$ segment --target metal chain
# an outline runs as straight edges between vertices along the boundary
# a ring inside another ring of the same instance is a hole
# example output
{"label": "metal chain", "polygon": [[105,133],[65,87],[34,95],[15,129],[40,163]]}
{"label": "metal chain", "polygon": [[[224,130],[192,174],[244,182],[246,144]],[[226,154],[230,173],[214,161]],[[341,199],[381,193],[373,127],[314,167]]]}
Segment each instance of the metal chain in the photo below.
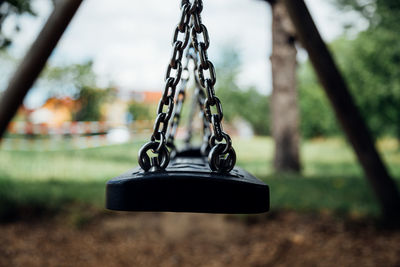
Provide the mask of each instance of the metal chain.
{"label": "metal chain", "polygon": [[[201,152],[204,156],[208,155],[210,150],[209,139],[211,135],[211,132],[209,124],[205,116],[204,108],[204,104],[206,97],[204,90],[200,83],[198,76],[198,55],[196,52],[193,56],[193,61],[194,65],[193,70],[195,85],[195,90],[193,95],[192,112],[194,113],[196,106],[200,107],[199,108],[200,114],[200,119],[202,120],[203,136],[203,143],[201,147]],[[188,144],[191,142],[192,134],[192,114],[189,115],[188,126],[189,126],[188,130],[188,134],[184,143]]]}
{"label": "metal chain", "polygon": [[183,104],[185,100],[187,86],[190,79],[189,63],[193,57],[194,48],[191,44],[186,50],[185,56],[186,60],[181,79],[178,92],[176,96],[176,104],[173,118],[170,125],[168,135],[167,141],[167,145],[171,150],[175,150],[175,146],[174,141],[179,123],[180,121]]}
{"label": "metal chain", "polygon": [[200,113],[203,126],[203,143],[201,147],[201,152],[204,156],[209,154],[211,148],[210,145],[209,140],[211,136],[211,131],[210,126],[205,115],[204,103],[206,99],[206,95],[202,87],[196,87],[199,89],[196,91],[198,104],[200,108]]}
{"label": "metal chain", "polygon": [[[192,100],[190,113],[189,114],[187,135],[185,139],[185,143],[188,147],[191,142],[193,130],[193,126],[192,124],[196,108],[199,107],[200,112],[200,116],[203,122],[203,136],[202,155],[207,155],[210,150],[209,141],[211,134],[209,124],[204,115],[204,110],[205,92],[201,86],[197,75],[198,69],[198,56],[191,42],[185,53],[186,59],[185,66],[183,70],[186,75],[182,75],[179,90],[177,94],[174,115],[169,129],[167,141],[167,146],[172,150],[176,149],[174,142],[177,129],[180,121],[182,108],[186,93],[188,83],[190,79],[190,76],[194,77],[195,87]],[[192,70],[189,71],[189,62],[193,62]]]}
{"label": "metal chain", "polygon": [[[164,92],[159,102],[157,110],[157,116],[154,124],[153,131],[150,142],[146,143],[140,150],[138,159],[139,163],[143,170],[147,171],[156,164],[159,168],[164,169],[168,166],[170,155],[166,145],[166,134],[168,127],[174,108],[174,100],[176,88],[181,79],[182,71],[183,73],[182,63],[181,63],[184,51],[188,44],[190,36],[190,27],[189,23],[191,18],[192,6],[188,0],[181,0],[181,14],[179,22],[174,31],[172,45],[173,49],[171,58],[166,72]],[[147,153],[150,149],[158,157],[154,157],[151,161]]]}
{"label": "metal chain", "polygon": [[[192,42],[191,44],[192,51],[191,55],[191,59],[193,63],[193,66],[190,73],[195,79],[195,88],[191,101],[191,107],[188,118],[188,124],[187,135],[185,139],[185,143],[188,147],[189,146],[191,142],[193,131],[193,122],[195,113],[197,106],[197,97],[196,93],[198,89],[198,79],[196,79],[197,66],[198,58],[197,54],[194,48]],[[193,24],[193,21],[191,21],[191,28]]]}
{"label": "metal chain", "polygon": [[[171,59],[167,68],[164,91],[159,103],[151,141],[145,144],[139,151],[139,164],[143,170],[147,171],[152,168],[158,170],[167,168],[170,158],[170,153],[167,147],[167,143],[174,148],[173,145],[174,138],[179,121],[183,102],[185,97],[185,89],[188,83],[189,77],[182,77],[183,70],[188,73],[188,59],[184,68],[182,68],[182,57],[191,37],[191,44],[197,53],[196,58],[200,59],[199,63],[194,64],[197,71],[195,77],[199,104],[202,111],[203,119],[203,129],[204,139],[209,141],[208,149],[211,147],[208,156],[210,167],[213,171],[228,172],[234,167],[236,160],[236,156],[230,136],[223,131],[221,120],[223,119],[222,105],[215,93],[214,86],[216,82],[216,74],[215,69],[212,63],[208,58],[207,50],[210,44],[208,32],[201,20],[201,13],[203,9],[203,4],[202,0],[194,0],[192,5],[188,0],[181,0],[181,16],[178,24],[174,32],[172,45],[173,49]],[[171,123],[170,132],[166,141],[166,133],[174,108],[176,86],[181,82],[181,86],[176,101],[178,105]],[[157,157],[150,158],[147,153],[150,149]],[[212,135],[208,124],[213,124],[213,131]],[[211,107],[215,107],[217,113],[212,113]],[[188,50],[187,55],[191,52]],[[204,151],[208,148],[201,149]],[[165,105],[167,110],[164,110]]]}
{"label": "metal chain", "polygon": [[191,99],[191,101],[189,113],[187,121],[187,131],[186,136],[184,141],[186,146],[186,147],[190,147],[193,134],[193,126],[196,110],[197,112],[198,104],[197,97],[195,93],[193,93]]}
{"label": "metal chain", "polygon": [[[200,84],[206,91],[206,98],[204,102],[204,114],[206,119],[213,127],[213,133],[209,139],[209,143],[211,147],[208,158],[209,160],[210,168],[215,171],[229,172],[234,166],[236,162],[236,155],[232,145],[231,137],[223,131],[222,124],[223,114],[221,102],[215,93],[214,85],[216,84],[216,74],[214,66],[208,58],[207,50],[208,50],[210,43],[207,27],[202,22],[201,17],[201,13],[203,9],[203,0],[194,0],[191,10],[192,12],[192,19],[191,36],[192,44],[198,54],[199,59],[198,72],[198,79]],[[215,107],[217,113],[212,113],[211,107]]]}

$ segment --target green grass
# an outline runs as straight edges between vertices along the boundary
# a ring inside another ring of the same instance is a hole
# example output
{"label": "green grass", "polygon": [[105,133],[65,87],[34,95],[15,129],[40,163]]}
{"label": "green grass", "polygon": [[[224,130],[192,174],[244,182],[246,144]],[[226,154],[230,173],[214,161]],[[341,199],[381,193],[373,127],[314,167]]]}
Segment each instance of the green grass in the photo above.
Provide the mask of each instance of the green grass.
{"label": "green grass", "polygon": [[[138,140],[129,144],[80,150],[66,150],[47,152],[0,151],[0,220],[22,215],[19,213],[57,211],[70,204],[87,204],[98,207],[102,207],[104,203],[104,185],[107,180],[124,172],[137,165],[137,152],[144,141]],[[324,212],[355,216],[378,216],[379,208],[356,160],[352,151],[342,139],[317,140],[306,142],[302,145],[301,156],[303,165],[302,176],[292,174],[278,175],[273,173],[272,165],[273,143],[270,138],[256,138],[249,140],[233,140],[238,157],[238,164],[265,181],[270,185],[271,193],[271,206],[273,210],[290,209],[311,212]],[[379,146],[393,176],[400,178],[400,151],[393,140],[382,140]]]}

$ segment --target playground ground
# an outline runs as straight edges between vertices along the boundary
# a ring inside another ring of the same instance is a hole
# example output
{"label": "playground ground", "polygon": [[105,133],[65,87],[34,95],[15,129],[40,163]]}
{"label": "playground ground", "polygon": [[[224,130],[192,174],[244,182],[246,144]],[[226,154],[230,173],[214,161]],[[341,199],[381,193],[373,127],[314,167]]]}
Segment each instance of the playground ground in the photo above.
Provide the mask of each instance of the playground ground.
{"label": "playground ground", "polygon": [[[271,189],[271,212],[265,215],[249,216],[235,216],[200,214],[148,213],[117,213],[104,210],[105,181],[135,166],[137,151],[144,141],[140,140],[128,144],[77,150],[41,151],[0,151],[0,266],[329,266],[400,266],[400,231],[381,230],[375,223],[379,212],[379,206],[348,144],[340,138],[307,141],[302,144],[303,175],[277,175],[273,173],[272,164],[273,144],[270,138],[256,138],[249,140],[233,140],[238,156],[238,164],[268,183]],[[385,139],[378,142],[378,146],[393,176],[400,182],[400,151],[397,140]]]}
{"label": "playground ground", "polygon": [[75,223],[74,215],[60,215],[54,218],[30,221],[21,221],[3,225],[0,229],[0,266],[7,266],[400,266],[400,232],[379,230],[363,221],[351,221],[334,218],[330,215],[301,214],[297,212],[285,212],[251,217],[246,219],[221,215],[158,213],[108,213],[94,214],[86,210],[92,218],[80,224]]}

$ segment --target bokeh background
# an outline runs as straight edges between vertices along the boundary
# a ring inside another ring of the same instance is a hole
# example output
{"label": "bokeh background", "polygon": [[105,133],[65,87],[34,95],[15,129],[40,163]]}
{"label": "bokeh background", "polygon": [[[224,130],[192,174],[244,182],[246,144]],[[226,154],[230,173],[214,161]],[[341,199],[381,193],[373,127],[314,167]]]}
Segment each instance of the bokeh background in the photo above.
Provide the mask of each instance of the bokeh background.
{"label": "bokeh background", "polygon": [[[162,94],[165,71],[170,57],[172,35],[180,14],[179,1],[85,0],[10,125],[0,144],[0,265],[5,266],[160,266],[278,266],[352,266],[357,263],[366,266],[398,266],[400,262],[400,234],[396,228],[388,229],[383,222],[381,208],[350,145],[340,127],[304,50],[298,40],[281,1],[243,0],[204,1],[203,22],[208,28],[211,41],[209,56],[217,70],[216,92],[224,108],[224,129],[231,135],[238,158],[237,164],[267,183],[271,191],[271,212],[259,215],[230,215],[110,212],[104,209],[105,182],[137,165],[137,152],[150,137],[158,103]],[[375,144],[396,184],[400,182],[400,39],[399,32],[400,4],[394,0],[306,0],[307,5],[321,34],[333,55],[374,138]],[[6,89],[10,78],[40,31],[58,1],[42,0],[0,0],[0,93]],[[183,148],[187,133],[193,82],[189,87],[177,138],[178,146]],[[275,145],[280,132],[274,129],[274,121],[288,121],[292,140],[290,147]],[[272,106],[277,95],[294,102],[287,110]],[[197,119],[192,123],[196,133],[193,138],[194,145],[201,142],[201,121]],[[275,154],[288,150],[285,154],[293,164],[279,164]],[[287,90],[274,81],[279,73]],[[278,42],[278,36],[285,36],[284,44]]]}

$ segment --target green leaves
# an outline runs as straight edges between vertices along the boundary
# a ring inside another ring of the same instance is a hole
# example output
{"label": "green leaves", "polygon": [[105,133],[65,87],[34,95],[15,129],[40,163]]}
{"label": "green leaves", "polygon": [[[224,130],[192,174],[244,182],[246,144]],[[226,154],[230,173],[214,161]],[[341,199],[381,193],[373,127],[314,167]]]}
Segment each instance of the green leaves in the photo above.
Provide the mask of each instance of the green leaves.
{"label": "green leaves", "polygon": [[133,120],[149,120],[153,119],[153,117],[154,105],[150,105],[142,103],[139,103],[135,101],[134,101],[130,103],[128,107],[128,111],[132,117]]}
{"label": "green leaves", "polygon": [[[31,3],[33,1],[27,0],[0,0],[0,50],[8,47],[12,44],[12,40],[9,36],[5,36],[2,31],[2,24],[5,20],[5,19],[11,15],[19,15],[17,16],[24,14],[36,15],[32,8]],[[14,31],[17,32],[21,29],[20,28],[17,20],[16,26],[15,24],[14,29]]]}
{"label": "green leaves", "polygon": [[222,103],[224,114],[224,119],[229,122],[233,121],[237,118],[243,119],[250,123],[255,133],[259,135],[269,135],[270,131],[269,126],[270,122],[269,115],[269,96],[261,94],[255,87],[240,88],[237,82],[237,78],[240,71],[241,63],[240,57],[235,48],[229,47],[222,51],[222,60],[217,66],[217,83],[216,92]]}
{"label": "green leaves", "polygon": [[80,121],[97,121],[101,120],[101,105],[111,93],[111,89],[103,89],[85,86],[83,86],[80,90],[78,101],[80,103],[80,107],[78,111],[75,115],[73,120]]}
{"label": "green leaves", "polygon": [[[353,96],[364,118],[375,137],[387,135],[400,137],[400,35],[400,2],[395,0],[372,0],[368,1],[346,0],[336,0],[335,2],[343,9],[352,9],[364,15],[369,12],[370,25],[368,29],[361,33],[354,39],[340,38],[332,43],[331,47],[340,68],[351,90]],[[333,113],[328,105],[319,105],[327,102],[317,88],[320,87],[308,66],[302,66],[299,76],[300,98],[300,103],[302,115],[302,131],[307,138],[316,134],[329,135],[335,133],[332,127],[325,128],[324,124],[331,120]],[[316,112],[322,118],[318,122],[314,116]]]}

